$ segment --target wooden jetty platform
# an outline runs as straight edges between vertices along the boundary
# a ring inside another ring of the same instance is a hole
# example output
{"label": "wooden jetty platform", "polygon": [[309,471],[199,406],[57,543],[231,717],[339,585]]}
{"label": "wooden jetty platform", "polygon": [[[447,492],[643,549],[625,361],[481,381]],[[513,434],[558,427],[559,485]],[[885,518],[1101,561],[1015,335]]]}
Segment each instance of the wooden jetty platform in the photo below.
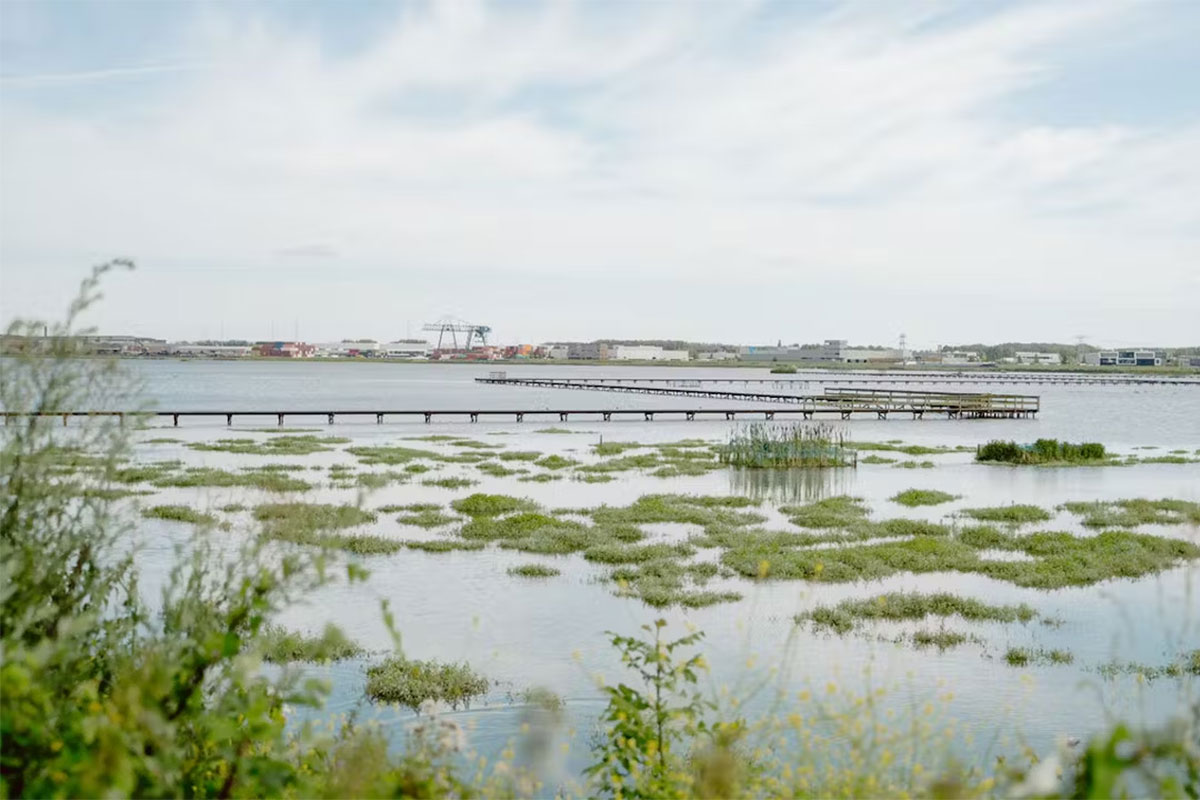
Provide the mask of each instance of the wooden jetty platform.
{"label": "wooden jetty platform", "polygon": [[571,380],[490,376],[475,379],[478,383],[527,387],[631,393],[678,397],[731,400],[796,405],[806,419],[817,413],[838,414],[846,420],[856,413],[874,414],[880,419],[886,419],[889,413],[911,413],[915,420],[927,414],[944,414],[951,418],[984,419],[1033,417],[1040,409],[1040,396],[1011,394],[939,392],[918,390],[829,387],[820,395],[785,394],[760,391],[736,391],[711,388],[682,388],[651,385],[616,384]]}

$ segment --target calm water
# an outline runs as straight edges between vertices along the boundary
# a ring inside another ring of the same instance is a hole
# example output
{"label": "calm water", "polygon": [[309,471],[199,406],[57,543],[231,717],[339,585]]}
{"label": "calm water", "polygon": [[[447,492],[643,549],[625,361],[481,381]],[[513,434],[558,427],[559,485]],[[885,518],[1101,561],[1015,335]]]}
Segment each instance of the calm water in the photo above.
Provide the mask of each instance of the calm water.
{"label": "calm water", "polygon": [[[505,694],[541,684],[567,698],[572,748],[558,768],[573,773],[586,761],[587,734],[601,703],[594,675],[615,679],[620,671],[604,631],[629,633],[658,616],[703,628],[714,688],[744,686],[749,676],[777,670],[776,684],[790,691],[833,682],[860,686],[867,666],[876,684],[901,684],[916,697],[952,688],[951,712],[986,740],[996,731],[1018,731],[1040,748],[1059,735],[1087,736],[1112,712],[1158,719],[1178,703],[1179,682],[1165,679],[1141,687],[1132,679],[1103,680],[1093,670],[1114,657],[1160,665],[1182,649],[1200,648],[1198,570],[1181,568],[1147,579],[1048,592],[1022,589],[973,574],[904,575],[868,584],[815,585],[797,581],[757,582],[715,579],[709,588],[736,588],[745,600],[704,609],[656,611],[633,599],[619,598],[599,579],[606,571],[577,557],[544,557],[491,548],[483,551],[436,554],[412,552],[362,559],[372,575],[364,585],[329,587],[283,615],[282,624],[311,632],[334,620],[369,650],[384,651],[391,645],[380,619],[380,600],[391,601],[409,656],[467,661],[498,683],[490,697],[455,715],[470,727],[473,746],[490,753],[518,731],[523,712]],[[471,465],[446,465],[437,476],[465,475],[481,482],[456,492],[408,483],[364,495],[364,505],[449,501],[478,490],[526,496],[550,508],[625,504],[646,493],[752,494],[776,503],[847,493],[865,498],[875,519],[902,516],[937,520],[965,506],[1031,503],[1050,508],[1065,501],[1131,497],[1173,497],[1200,501],[1200,464],[1066,469],[1012,469],[975,465],[969,453],[932,456],[936,469],[904,470],[885,464],[821,473],[748,474],[731,470],[668,480],[621,472],[612,484],[526,483],[480,475]],[[659,408],[679,404],[672,398],[478,385],[472,380],[489,372],[488,366],[307,363],[136,361],[129,364],[142,380],[145,397],[159,410],[312,408]],[[1018,386],[1007,390],[1041,395],[1043,411],[1036,421],[856,420],[841,424],[854,439],[971,446],[991,438],[1097,440],[1119,451],[1144,453],[1200,449],[1200,386]],[[941,654],[887,641],[913,626],[879,626],[871,636],[830,637],[794,627],[792,615],[814,605],[899,589],[945,589],[996,602],[1024,602],[1064,621],[1061,627],[947,623],[984,639]],[[686,438],[725,439],[735,423],[712,421],[603,422],[548,419],[513,423],[339,421],[330,431],[360,444],[399,443],[403,437],[452,432],[520,449],[588,458],[587,448],[600,439],[663,442]],[[289,461],[310,465],[353,464],[354,458],[340,451],[285,458],[192,451],[179,444],[141,445],[139,457],[217,466]],[[362,699],[362,661],[314,669],[334,680],[334,709],[376,717],[399,732],[412,716],[405,712],[374,708]],[[191,529],[175,523],[145,520],[137,531],[147,571],[161,577]],[[730,377],[730,369],[507,367],[509,375]],[[161,491],[152,502],[213,506],[268,497],[247,490],[169,490]],[[1076,660],[1069,666],[1010,668],[1001,658],[1008,646],[1068,648]],[[908,487],[939,488],[963,499],[933,508],[906,509],[886,499]],[[229,433],[218,421],[185,420],[180,428],[146,434],[207,442]],[[509,577],[507,567],[536,560],[560,567],[562,576],[534,582]],[[437,536],[382,516],[370,532],[402,538]],[[357,491],[321,488],[307,499],[355,503]],[[648,526],[661,541],[687,536],[687,525]],[[1071,515],[1061,515],[1040,528],[1083,532]],[[1200,542],[1197,527],[1177,526],[1152,531]],[[232,544],[246,535],[250,520],[244,519],[226,536]],[[235,426],[251,437],[263,421],[246,418]],[[575,435],[538,434],[547,425],[570,428]],[[288,426],[328,427],[313,420],[289,419]],[[737,376],[770,377],[765,369],[736,371]],[[713,408],[729,402],[695,401]],[[777,514],[767,525],[787,525]]]}

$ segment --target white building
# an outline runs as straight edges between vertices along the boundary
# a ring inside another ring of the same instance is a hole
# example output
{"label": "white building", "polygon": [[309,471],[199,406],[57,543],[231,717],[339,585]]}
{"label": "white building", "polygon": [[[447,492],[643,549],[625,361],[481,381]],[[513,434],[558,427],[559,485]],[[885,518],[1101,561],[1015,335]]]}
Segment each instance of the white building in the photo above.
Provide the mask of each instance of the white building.
{"label": "white building", "polygon": [[568,359],[570,351],[567,345],[549,345],[545,347],[548,358],[562,360]]}
{"label": "white building", "polygon": [[386,343],[381,346],[381,352],[386,358],[411,359],[428,358],[432,352],[432,346],[428,341],[405,339]]}
{"label": "white building", "polygon": [[1026,352],[1020,351],[1013,354],[1017,364],[1062,365],[1062,356],[1058,353],[1036,352]]}
{"label": "white building", "polygon": [[677,361],[689,361],[689,353],[685,350],[664,350],[661,346],[641,345],[609,345],[605,350],[604,358],[611,360]]}

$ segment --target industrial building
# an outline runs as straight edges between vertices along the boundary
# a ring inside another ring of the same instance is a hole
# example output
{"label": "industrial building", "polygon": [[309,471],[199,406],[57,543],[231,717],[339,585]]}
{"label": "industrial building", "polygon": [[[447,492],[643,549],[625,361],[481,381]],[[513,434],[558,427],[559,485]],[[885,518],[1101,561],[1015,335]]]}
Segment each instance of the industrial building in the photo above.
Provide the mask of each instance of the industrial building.
{"label": "industrial building", "polygon": [[1014,362],[1020,364],[1051,365],[1057,366],[1063,363],[1061,354],[1057,353],[1043,352],[1033,352],[1019,351],[1014,353]]}
{"label": "industrial building", "polygon": [[1084,354],[1084,363],[1101,366],[1117,366],[1144,367],[1161,366],[1164,362],[1163,354],[1154,350],[1127,349],[1123,350],[1105,350]]}
{"label": "industrial building", "polygon": [[601,347],[602,359],[607,360],[671,361],[689,361],[689,352],[685,350],[667,350],[659,346],[647,345],[610,345]]}
{"label": "industrial building", "polygon": [[820,344],[761,346],[744,346],[739,349],[738,358],[747,361],[778,362],[860,363],[875,363],[900,362],[904,360],[904,352],[898,349],[876,348],[849,348],[847,340],[829,339]]}

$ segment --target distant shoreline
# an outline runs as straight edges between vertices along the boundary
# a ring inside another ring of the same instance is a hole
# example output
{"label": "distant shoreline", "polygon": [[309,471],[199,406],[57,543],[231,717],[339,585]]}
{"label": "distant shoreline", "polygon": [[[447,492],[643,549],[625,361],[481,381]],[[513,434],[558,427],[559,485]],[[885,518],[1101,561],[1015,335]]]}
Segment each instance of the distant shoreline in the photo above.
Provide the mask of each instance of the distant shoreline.
{"label": "distant shoreline", "polygon": [[[796,365],[797,373],[778,373],[778,379],[782,380],[812,372],[942,372],[956,374],[1011,372],[1046,374],[1104,374],[1193,376],[1200,374],[1198,369],[1168,366],[1135,368],[1091,365],[1053,366],[1010,364],[987,366],[923,364],[919,365],[853,364],[834,363],[806,365],[789,362],[703,361],[578,360],[560,359],[506,360],[420,360],[377,358],[346,358],[312,357],[298,358],[259,356],[236,357],[115,356],[121,360],[139,361],[294,363],[334,363],[361,364],[486,366],[491,367],[538,366],[624,367],[661,368],[769,369],[782,364]],[[113,356],[93,356],[99,358]]]}

